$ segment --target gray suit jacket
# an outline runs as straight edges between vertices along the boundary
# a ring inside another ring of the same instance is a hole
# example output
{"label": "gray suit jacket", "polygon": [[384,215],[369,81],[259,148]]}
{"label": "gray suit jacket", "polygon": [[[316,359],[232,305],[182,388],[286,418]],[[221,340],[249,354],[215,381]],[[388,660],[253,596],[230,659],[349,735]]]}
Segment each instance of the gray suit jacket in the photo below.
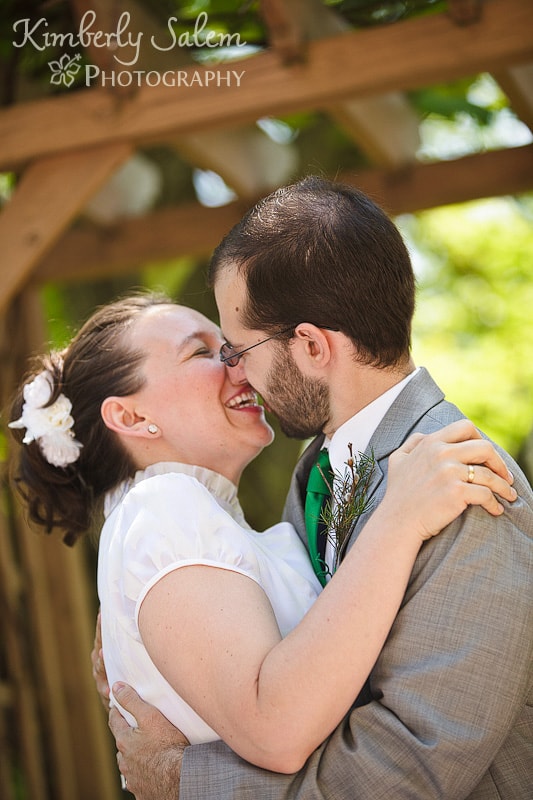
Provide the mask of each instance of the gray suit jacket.
{"label": "gray suit jacket", "polygon": [[[462,800],[531,800],[533,796],[533,598],[533,492],[517,465],[506,455],[520,498],[498,519],[473,506],[438,536],[424,545],[415,564],[402,607],[366,686],[346,718],[310,758],[299,774],[288,776],[267,772],[247,764],[221,742],[186,748],[183,765],[179,800],[362,800]],[[388,457],[413,431],[431,432],[463,416],[444,396],[425,370],[421,370],[401,393],[377,429],[369,445],[377,461],[370,490],[377,504],[386,489]],[[321,440],[314,440],[296,467],[285,513],[304,537],[302,498],[306,477]],[[366,519],[360,518],[350,539],[352,544]]]}

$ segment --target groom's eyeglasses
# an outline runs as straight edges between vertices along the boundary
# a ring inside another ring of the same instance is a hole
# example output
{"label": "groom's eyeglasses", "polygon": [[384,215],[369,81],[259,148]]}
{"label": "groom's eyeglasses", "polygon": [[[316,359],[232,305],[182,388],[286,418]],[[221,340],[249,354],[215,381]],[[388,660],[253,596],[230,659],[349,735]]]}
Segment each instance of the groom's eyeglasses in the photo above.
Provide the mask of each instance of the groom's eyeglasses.
{"label": "groom's eyeglasses", "polygon": [[[243,354],[256,347],[291,331],[294,331],[296,326],[292,326],[282,330],[275,334],[240,351],[236,352],[234,347],[230,343],[226,342],[220,347],[220,360],[229,367],[233,367],[237,366]],[[339,329],[326,326],[316,326],[325,329],[338,332]]]}
{"label": "groom's eyeglasses", "polygon": [[277,333],[258,342],[240,351],[236,352],[234,347],[230,343],[226,342],[220,347],[220,360],[229,367],[233,367],[237,366],[243,354],[256,347],[289,332],[294,330],[294,325],[289,328],[283,329]]}

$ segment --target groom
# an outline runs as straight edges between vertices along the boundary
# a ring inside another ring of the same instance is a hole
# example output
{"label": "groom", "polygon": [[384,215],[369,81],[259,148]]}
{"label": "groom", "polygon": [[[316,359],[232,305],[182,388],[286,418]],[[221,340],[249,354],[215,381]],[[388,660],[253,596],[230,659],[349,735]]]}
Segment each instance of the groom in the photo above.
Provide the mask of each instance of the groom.
{"label": "groom", "polygon": [[[401,610],[364,690],[345,719],[296,775],[273,774],[247,764],[221,742],[184,747],[169,722],[124,686],[116,697],[137,719],[140,727],[134,732],[114,709],[109,720],[119,748],[119,764],[138,800],[229,800],[317,800],[327,798],[338,800],[427,800],[434,798],[481,800],[527,800],[533,784],[533,724],[531,658],[533,650],[533,494],[516,464],[505,454],[520,498],[497,519],[471,506],[444,533],[426,545],[417,559]],[[214,253],[210,274],[227,343],[221,350],[235,383],[248,382],[263,396],[288,436],[317,437],[297,465],[284,512],[305,540],[304,501],[308,472],[325,440],[333,469],[343,471],[350,442],[355,452],[372,450],[377,461],[369,491],[375,506],[386,490],[388,456],[414,431],[428,433],[464,416],[443,395],[424,368],[416,369],[409,354],[415,290],[413,271],[401,235],[382,210],[356,189],[309,177],[264,199],[233,228]],[[360,517],[348,541],[350,547],[367,517]],[[331,571],[335,557],[330,546],[322,556]],[[475,486],[475,468],[464,477]]]}

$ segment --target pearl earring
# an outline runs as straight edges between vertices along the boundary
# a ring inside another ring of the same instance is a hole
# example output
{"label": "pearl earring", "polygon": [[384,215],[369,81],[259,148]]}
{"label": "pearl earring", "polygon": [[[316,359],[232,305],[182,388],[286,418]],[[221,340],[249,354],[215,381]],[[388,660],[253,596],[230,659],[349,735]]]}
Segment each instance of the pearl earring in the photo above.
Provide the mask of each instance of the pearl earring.
{"label": "pearl earring", "polygon": [[159,430],[157,425],[153,423],[150,423],[147,429],[150,434],[154,434],[158,433],[158,429]]}

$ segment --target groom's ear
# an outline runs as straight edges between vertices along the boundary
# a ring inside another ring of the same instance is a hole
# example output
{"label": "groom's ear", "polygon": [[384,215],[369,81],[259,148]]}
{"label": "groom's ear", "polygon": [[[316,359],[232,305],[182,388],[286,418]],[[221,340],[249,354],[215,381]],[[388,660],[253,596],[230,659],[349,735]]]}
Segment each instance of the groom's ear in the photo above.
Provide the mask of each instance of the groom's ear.
{"label": "groom's ear", "polygon": [[122,435],[140,437],[153,438],[147,430],[149,419],[148,421],[144,415],[137,412],[133,398],[125,397],[108,397],[103,402],[101,406],[101,415],[105,425],[111,430]]}
{"label": "groom's ear", "polygon": [[300,323],[295,329],[292,353],[294,359],[301,370],[307,374],[312,370],[319,370],[324,368],[329,362],[331,358],[331,344],[328,336],[333,332],[320,328],[310,323]]}

